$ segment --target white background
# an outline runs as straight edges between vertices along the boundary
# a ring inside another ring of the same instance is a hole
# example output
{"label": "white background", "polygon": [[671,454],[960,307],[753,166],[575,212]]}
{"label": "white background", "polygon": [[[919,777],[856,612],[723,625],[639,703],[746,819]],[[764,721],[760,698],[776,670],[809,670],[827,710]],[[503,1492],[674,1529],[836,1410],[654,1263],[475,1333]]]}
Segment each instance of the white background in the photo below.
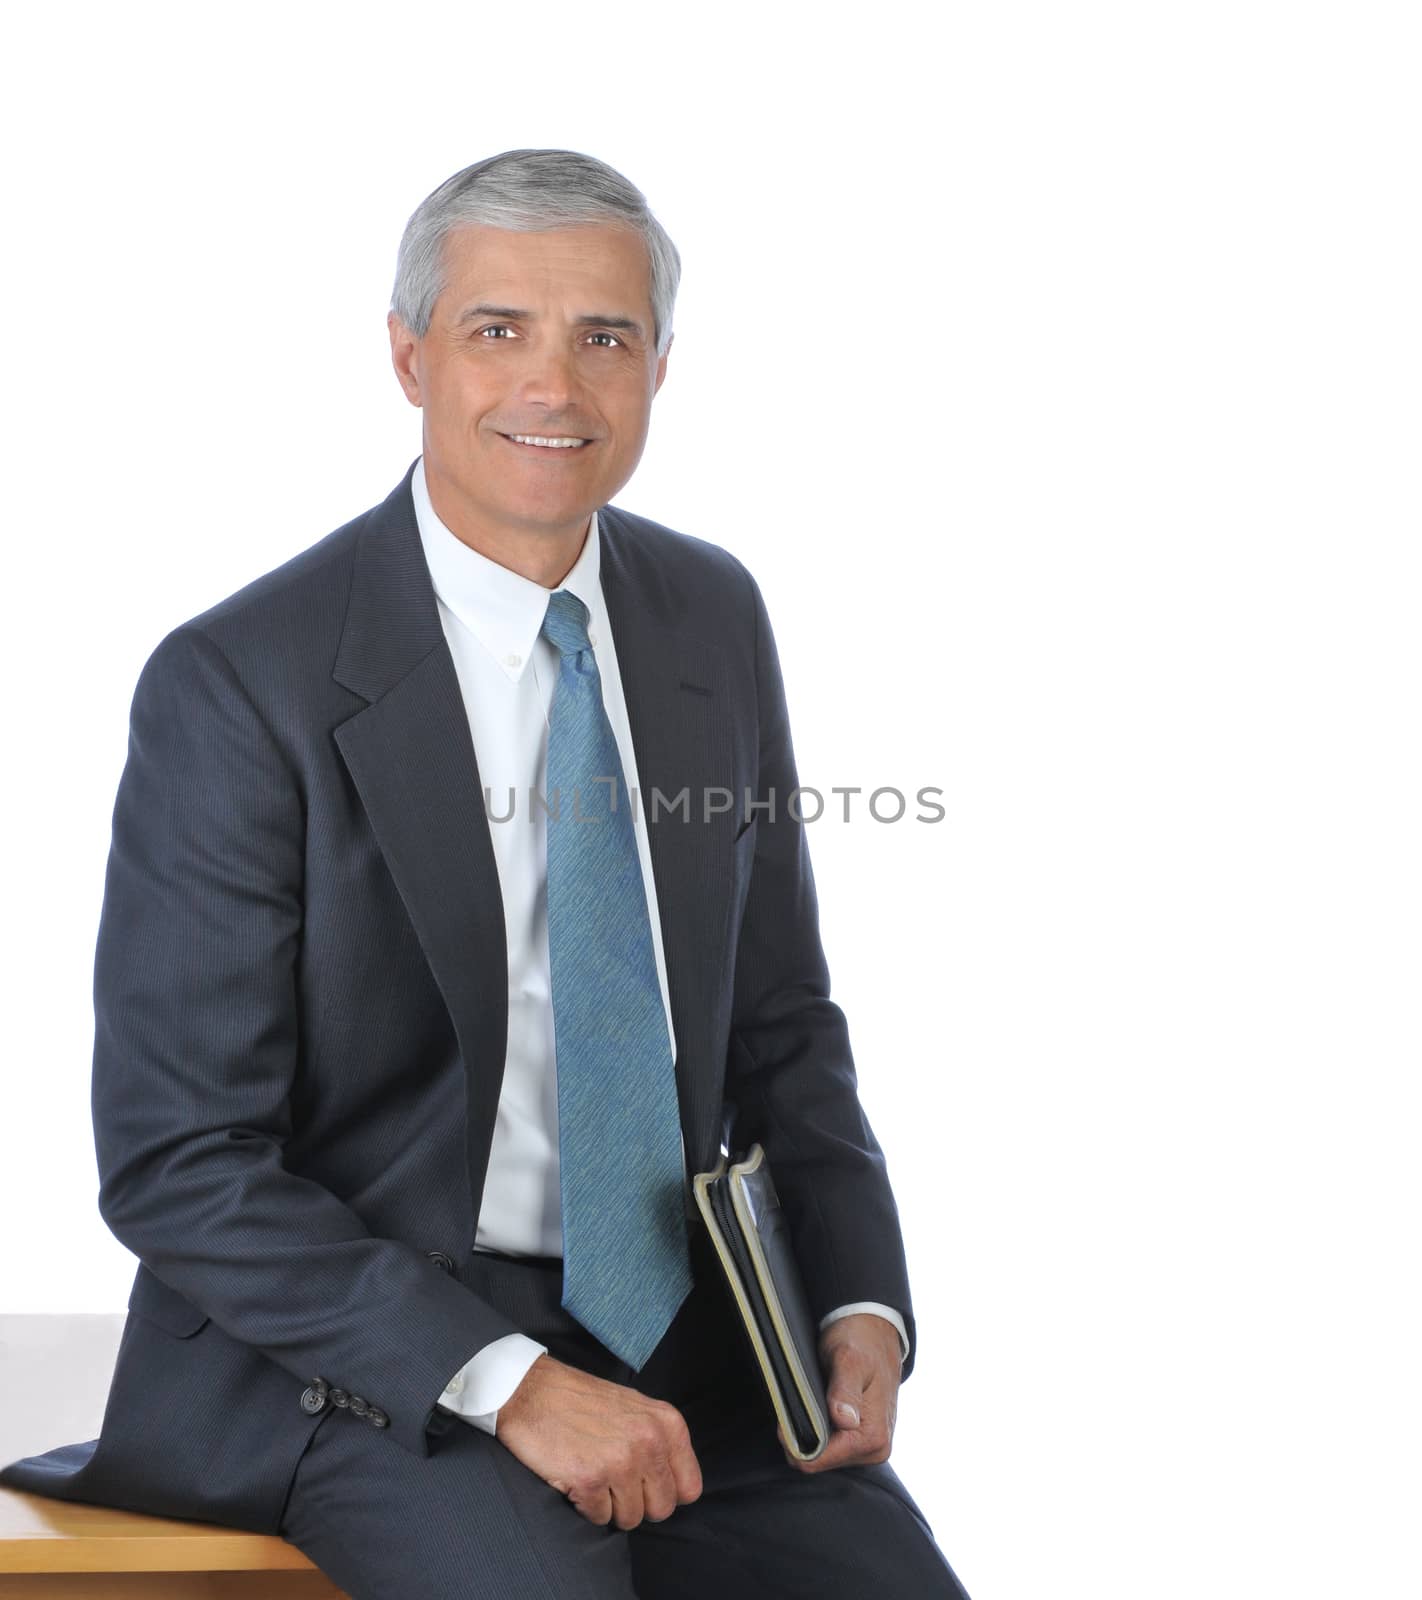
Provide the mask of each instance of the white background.
{"label": "white background", "polygon": [[804,783],[944,788],[943,824],[818,821],[810,832],[828,954],[902,1212],[921,1326],[919,1368],[904,1390],[895,1462],[974,1599],[1418,1596],[1417,1086],[1422,899],[1422,764],[1419,760],[1419,48],[1403,4],[999,4],[938,8],[570,6],[50,5],[5,28],[4,684],[3,1311],[121,1309],[133,1264],[98,1221],[88,1111],[92,960],[112,806],[137,671],[162,634],[385,495],[418,450],[418,423],[389,374],[384,317],[399,231],[417,201],[455,168],[507,147],[568,145],[610,160],[645,190],[685,258],[675,344],[644,461],[618,503],[731,548],[758,574],[776,624]]}

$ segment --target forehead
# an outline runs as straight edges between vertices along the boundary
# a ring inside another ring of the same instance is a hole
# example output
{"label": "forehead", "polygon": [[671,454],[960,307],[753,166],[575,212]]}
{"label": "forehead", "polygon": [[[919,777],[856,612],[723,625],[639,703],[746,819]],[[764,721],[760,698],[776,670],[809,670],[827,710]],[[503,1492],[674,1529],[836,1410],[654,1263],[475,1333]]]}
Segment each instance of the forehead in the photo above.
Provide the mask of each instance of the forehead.
{"label": "forehead", "polygon": [[510,305],[526,305],[533,298],[560,299],[593,296],[610,310],[625,304],[639,310],[650,299],[650,270],[645,243],[635,230],[615,224],[594,223],[527,233],[468,223],[451,231],[445,240],[442,255],[444,291],[440,297],[441,309],[456,315],[460,304],[475,299],[497,300]]}

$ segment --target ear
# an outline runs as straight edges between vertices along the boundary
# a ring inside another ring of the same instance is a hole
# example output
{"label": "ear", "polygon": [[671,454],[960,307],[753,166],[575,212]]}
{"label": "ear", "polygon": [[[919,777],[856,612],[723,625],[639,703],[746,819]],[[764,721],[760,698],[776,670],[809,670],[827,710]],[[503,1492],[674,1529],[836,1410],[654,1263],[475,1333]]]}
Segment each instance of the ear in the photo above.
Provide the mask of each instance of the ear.
{"label": "ear", "polygon": [[666,375],[668,355],[675,339],[674,332],[668,341],[667,350],[660,356],[657,366],[653,393],[655,394],[661,387]]}
{"label": "ear", "polygon": [[416,407],[423,406],[419,378],[419,340],[400,320],[392,310],[386,319],[390,338],[392,363],[398,380],[409,402]]}

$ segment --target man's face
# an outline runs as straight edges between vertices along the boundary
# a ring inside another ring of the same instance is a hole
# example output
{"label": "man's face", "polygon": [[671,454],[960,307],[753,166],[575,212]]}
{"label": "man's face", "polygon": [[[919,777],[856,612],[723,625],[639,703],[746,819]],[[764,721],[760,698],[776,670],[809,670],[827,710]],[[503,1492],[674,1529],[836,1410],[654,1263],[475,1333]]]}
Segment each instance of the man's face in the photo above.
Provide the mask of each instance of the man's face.
{"label": "man's face", "polygon": [[[423,409],[423,460],[433,502],[455,533],[498,544],[532,535],[579,537],[594,512],[630,479],[645,446],[651,403],[665,376],[666,355],[655,355],[648,256],[641,237],[626,227],[599,224],[528,233],[471,225],[456,229],[444,242],[444,285],[425,336],[417,338],[390,315],[393,363],[408,398]],[[540,445],[515,442],[513,435],[582,439],[580,446]]]}

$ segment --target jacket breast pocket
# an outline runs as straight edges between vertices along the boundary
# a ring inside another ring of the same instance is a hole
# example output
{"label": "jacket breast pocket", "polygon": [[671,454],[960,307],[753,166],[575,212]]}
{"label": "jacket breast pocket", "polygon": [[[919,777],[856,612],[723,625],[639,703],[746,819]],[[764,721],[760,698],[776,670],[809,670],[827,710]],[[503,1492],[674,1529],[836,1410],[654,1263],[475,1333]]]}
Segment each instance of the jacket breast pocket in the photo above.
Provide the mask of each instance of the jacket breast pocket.
{"label": "jacket breast pocket", "polygon": [[181,1339],[193,1337],[210,1319],[206,1314],[163,1282],[146,1267],[139,1265],[128,1303],[129,1311]]}

